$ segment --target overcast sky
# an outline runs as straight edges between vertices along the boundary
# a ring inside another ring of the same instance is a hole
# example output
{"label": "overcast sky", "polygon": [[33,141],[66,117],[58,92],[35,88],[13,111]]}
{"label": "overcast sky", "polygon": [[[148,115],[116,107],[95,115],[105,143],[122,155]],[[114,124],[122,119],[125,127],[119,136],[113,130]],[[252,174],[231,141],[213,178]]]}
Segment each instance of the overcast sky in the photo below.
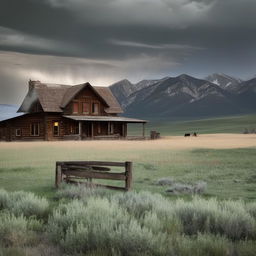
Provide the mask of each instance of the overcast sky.
{"label": "overcast sky", "polygon": [[198,77],[204,77],[210,73],[221,72],[247,80],[256,75],[256,0],[250,0],[0,0],[0,104],[19,104],[27,90],[27,83],[28,79],[57,83],[74,84],[88,81],[93,85],[107,86],[119,80],[126,78],[133,82],[137,82],[142,79],[159,78],[185,73]]}

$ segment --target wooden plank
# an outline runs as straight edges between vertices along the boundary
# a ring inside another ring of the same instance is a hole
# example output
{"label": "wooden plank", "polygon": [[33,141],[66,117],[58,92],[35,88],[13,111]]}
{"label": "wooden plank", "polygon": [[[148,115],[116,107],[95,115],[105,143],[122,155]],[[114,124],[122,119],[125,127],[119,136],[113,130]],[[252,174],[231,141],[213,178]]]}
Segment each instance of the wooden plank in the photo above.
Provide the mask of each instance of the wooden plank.
{"label": "wooden plank", "polygon": [[71,171],[69,171],[63,170],[63,174],[67,175],[68,176],[74,176],[87,178],[102,179],[119,180],[126,180],[126,178],[125,173],[109,173],[93,172],[95,171],[89,172]]}
{"label": "wooden plank", "polygon": [[87,171],[85,170],[92,171],[90,170],[103,171],[111,171],[111,169],[107,167],[97,166],[91,166],[87,165],[89,166],[75,165],[67,165],[63,166],[63,169],[70,170],[79,170],[83,171],[83,170]]}
{"label": "wooden plank", "polygon": [[56,170],[55,183],[55,187],[56,185],[57,189],[62,181],[62,173],[61,166],[57,164],[56,165]]}
{"label": "wooden plank", "polygon": [[110,189],[123,191],[127,190],[123,187],[121,187],[106,185],[93,183],[83,182],[77,181],[70,179],[69,180],[68,178],[67,183],[74,184],[82,184],[87,186],[90,187],[94,188],[95,187],[109,188]]}
{"label": "wooden plank", "polygon": [[96,161],[60,161],[56,162],[57,164],[64,165],[90,165],[94,166],[92,165],[99,166],[110,166],[125,167],[125,163],[123,162],[112,162]]}
{"label": "wooden plank", "polygon": [[132,180],[132,162],[125,162],[125,171],[126,169],[125,173],[126,177],[125,183],[125,187],[127,191],[131,190]]}

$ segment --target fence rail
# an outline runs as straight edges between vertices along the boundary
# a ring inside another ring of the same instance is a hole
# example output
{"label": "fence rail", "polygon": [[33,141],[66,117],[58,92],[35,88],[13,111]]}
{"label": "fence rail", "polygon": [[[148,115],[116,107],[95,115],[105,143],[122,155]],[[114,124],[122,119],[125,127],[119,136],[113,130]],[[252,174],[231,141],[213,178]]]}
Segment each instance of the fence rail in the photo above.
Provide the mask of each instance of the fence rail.
{"label": "fence rail", "polygon": [[[127,191],[131,190],[132,178],[132,162],[114,162],[92,161],[66,161],[62,162],[58,161],[56,164],[55,187],[56,185],[57,189],[62,182],[76,184],[80,184],[82,183],[88,186],[92,187],[96,186],[100,187],[104,187],[117,190],[122,190]],[[93,183],[92,180],[93,179],[119,180],[126,182],[124,187],[113,186]],[[111,167],[123,167],[125,171],[121,172],[111,172]]]}

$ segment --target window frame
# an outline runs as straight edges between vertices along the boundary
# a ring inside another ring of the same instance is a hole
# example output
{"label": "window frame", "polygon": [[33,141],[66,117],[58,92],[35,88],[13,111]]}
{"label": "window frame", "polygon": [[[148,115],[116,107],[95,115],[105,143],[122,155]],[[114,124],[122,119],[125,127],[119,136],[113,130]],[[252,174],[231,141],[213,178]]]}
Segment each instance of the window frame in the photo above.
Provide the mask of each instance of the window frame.
{"label": "window frame", "polygon": [[[36,137],[40,136],[40,123],[38,122],[33,122],[32,124],[31,122],[30,131],[30,135],[34,137]],[[37,129],[36,128],[37,125]],[[37,131],[37,134],[36,132]]]}
{"label": "window frame", "polygon": [[[92,102],[92,114],[95,115],[99,115],[99,114],[100,110],[99,112],[100,107],[98,102]],[[98,110],[99,111],[95,112],[95,107],[93,106],[97,105],[98,107],[97,111]]]}
{"label": "window frame", "polygon": [[[82,107],[82,114],[89,114],[90,112],[90,103],[88,102],[83,102],[81,103]],[[85,113],[84,109],[84,105],[87,105],[87,110]]]}
{"label": "window frame", "polygon": [[[79,114],[79,103],[77,102],[73,102],[72,107],[72,113],[75,114]],[[74,107],[76,103],[77,107],[77,112],[75,112],[75,107]]]}
{"label": "window frame", "polygon": [[[60,122],[58,121],[53,121],[53,136],[56,137],[60,136]],[[58,134],[55,134],[55,127],[56,127],[58,127],[57,130],[58,128],[57,132],[58,130]],[[55,123],[58,123],[58,125],[56,126],[55,125]]]}
{"label": "window frame", "polygon": [[[22,136],[22,132],[21,128],[16,128],[15,131],[15,136],[17,137],[21,137]],[[18,132],[19,130],[19,134]]]}

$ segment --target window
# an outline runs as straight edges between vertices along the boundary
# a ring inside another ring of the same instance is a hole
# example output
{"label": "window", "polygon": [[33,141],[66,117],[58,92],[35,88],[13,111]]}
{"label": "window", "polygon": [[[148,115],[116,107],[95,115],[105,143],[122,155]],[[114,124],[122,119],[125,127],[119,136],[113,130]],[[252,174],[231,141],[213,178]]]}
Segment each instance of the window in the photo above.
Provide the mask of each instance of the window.
{"label": "window", "polygon": [[55,121],[53,124],[53,135],[55,136],[59,136],[59,122]]}
{"label": "window", "polygon": [[39,123],[32,123],[31,126],[31,136],[39,136]]}
{"label": "window", "polygon": [[17,136],[21,136],[21,129],[19,128],[18,127],[15,131],[15,135]]}
{"label": "window", "polygon": [[79,109],[79,107],[78,102],[74,102],[73,105],[73,113],[76,114],[80,111],[78,111]]}
{"label": "window", "polygon": [[92,113],[94,114],[98,114],[99,112],[99,104],[97,103],[93,103],[92,106]]}
{"label": "window", "polygon": [[89,103],[82,103],[82,113],[85,114],[89,114]]}

